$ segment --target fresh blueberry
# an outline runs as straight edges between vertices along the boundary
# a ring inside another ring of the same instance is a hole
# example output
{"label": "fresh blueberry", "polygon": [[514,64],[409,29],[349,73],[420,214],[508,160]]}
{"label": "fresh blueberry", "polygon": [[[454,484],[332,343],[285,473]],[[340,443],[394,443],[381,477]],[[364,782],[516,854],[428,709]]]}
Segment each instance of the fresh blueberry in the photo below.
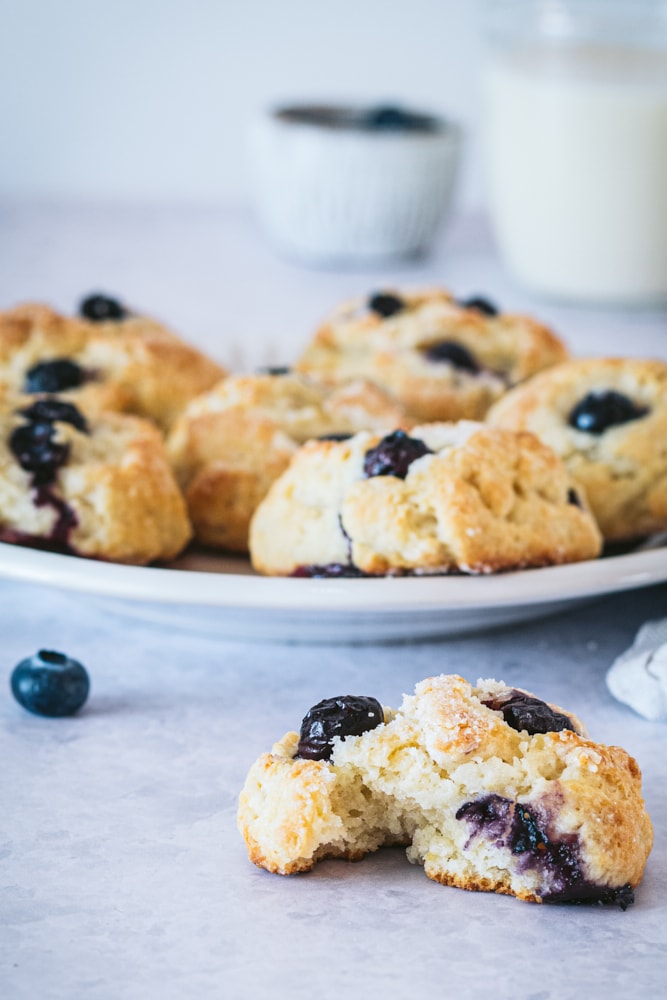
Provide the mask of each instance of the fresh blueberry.
{"label": "fresh blueberry", "polygon": [[467,348],[455,341],[447,341],[436,342],[424,349],[424,354],[427,359],[434,362],[445,362],[460,370],[466,371],[472,374],[478,374],[481,369]]}
{"label": "fresh blueberry", "polygon": [[27,710],[35,714],[52,717],[59,717],[74,714],[83,706],[88,696],[90,685],[88,673],[82,664],[59,652],[47,650],[39,650],[37,654],[21,661],[14,669],[11,676],[11,689],[16,700]]}
{"label": "fresh blueberry", "polygon": [[67,423],[84,433],[88,432],[87,421],[75,405],[56,399],[46,398],[38,400],[29,406],[18,411],[23,416],[31,423],[52,423],[57,421]]}
{"label": "fresh blueberry", "polygon": [[572,427],[584,432],[599,435],[611,427],[639,419],[648,413],[648,409],[639,406],[626,396],[613,390],[600,390],[588,393],[571,411],[568,422]]}
{"label": "fresh blueberry", "polygon": [[364,472],[367,478],[379,476],[393,476],[404,480],[411,464],[419,458],[432,452],[421,439],[412,438],[403,431],[398,430],[385,437],[374,448],[367,450],[364,461]]}
{"label": "fresh blueberry", "polygon": [[368,303],[368,308],[385,319],[405,309],[406,305],[404,301],[398,296],[388,293],[376,293],[369,298]]}
{"label": "fresh blueberry", "polygon": [[572,720],[563,713],[555,712],[548,704],[541,700],[517,690],[511,690],[507,695],[485,701],[484,704],[491,709],[501,711],[505,722],[512,728],[519,732],[526,731],[530,735],[567,730],[575,731]]}
{"label": "fresh blueberry", "polygon": [[79,387],[85,380],[85,374],[83,370],[77,363],[66,358],[57,358],[48,361],[40,362],[30,368],[26,376],[24,390],[28,393],[39,393],[43,392],[52,393]]}
{"label": "fresh blueberry", "polygon": [[384,721],[383,709],[379,702],[372,697],[346,695],[321,701],[310,709],[302,721],[298,749],[298,757],[316,760],[329,760],[333,750],[332,742],[335,736],[343,739],[347,736],[360,735],[381,725]]}
{"label": "fresh blueberry", "polygon": [[459,300],[459,305],[464,308],[474,310],[490,317],[493,317],[499,314],[498,308],[487,299],[479,296],[475,296],[464,300]]}
{"label": "fresh blueberry", "polygon": [[39,422],[22,425],[14,429],[9,440],[10,449],[23,469],[33,474],[34,485],[52,482],[59,467],[66,463],[69,456],[70,447],[68,443],[59,443],[54,440],[55,430],[50,422]]}
{"label": "fresh blueberry", "polygon": [[81,316],[94,322],[117,321],[125,319],[129,314],[127,309],[117,300],[102,294],[97,293],[89,296],[82,300],[79,307],[79,312]]}

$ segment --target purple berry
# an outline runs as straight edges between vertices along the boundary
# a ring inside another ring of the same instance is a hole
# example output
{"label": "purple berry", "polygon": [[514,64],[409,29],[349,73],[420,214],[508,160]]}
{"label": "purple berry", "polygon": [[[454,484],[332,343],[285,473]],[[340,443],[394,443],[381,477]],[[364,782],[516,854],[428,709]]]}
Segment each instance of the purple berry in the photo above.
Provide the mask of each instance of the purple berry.
{"label": "purple berry", "polygon": [[562,713],[556,712],[546,703],[541,700],[516,690],[512,690],[506,695],[483,702],[488,708],[502,712],[504,720],[509,726],[519,732],[526,731],[530,735],[567,730],[575,731],[572,721],[569,717]]}
{"label": "purple berry", "polygon": [[298,757],[316,760],[329,760],[333,750],[332,740],[336,737],[343,739],[347,736],[357,736],[375,728],[384,722],[384,714],[381,704],[373,697],[346,695],[321,701],[310,709],[302,721],[298,749]]}
{"label": "purple berry", "polygon": [[647,408],[639,406],[623,394],[611,390],[607,391],[601,390],[588,393],[574,408],[571,412],[568,421],[571,427],[584,432],[597,435],[601,434],[611,427],[642,418],[649,412]]}
{"label": "purple berry", "polygon": [[378,476],[393,476],[404,480],[411,464],[416,460],[432,452],[421,439],[412,438],[404,432],[399,430],[385,437],[373,448],[366,452],[364,463],[364,472],[367,478]]}
{"label": "purple berry", "polygon": [[102,294],[96,293],[87,297],[80,303],[79,312],[81,316],[93,322],[120,321],[126,318],[129,314],[127,310],[118,300]]}
{"label": "purple berry", "polygon": [[479,296],[475,296],[464,300],[459,301],[459,305],[464,308],[474,310],[492,318],[500,313],[498,308],[487,299]]}
{"label": "purple berry", "polygon": [[370,297],[368,301],[368,308],[385,319],[404,310],[406,306],[405,302],[399,297],[389,293],[377,293]]}
{"label": "purple berry", "polygon": [[38,393],[42,392],[53,393],[79,387],[85,380],[85,374],[82,368],[75,362],[66,358],[57,358],[47,361],[41,362],[31,367],[27,372],[24,389],[28,393]]}
{"label": "purple berry", "polygon": [[82,664],[59,652],[41,649],[38,653],[20,662],[14,669],[11,676],[11,689],[16,700],[27,710],[35,714],[52,717],[59,717],[73,714],[81,708],[87,699],[90,686],[88,674]]}
{"label": "purple berry", "polygon": [[466,347],[455,341],[441,341],[428,346],[424,350],[424,355],[430,361],[447,363],[457,369],[466,371],[472,374],[479,374],[480,367]]}

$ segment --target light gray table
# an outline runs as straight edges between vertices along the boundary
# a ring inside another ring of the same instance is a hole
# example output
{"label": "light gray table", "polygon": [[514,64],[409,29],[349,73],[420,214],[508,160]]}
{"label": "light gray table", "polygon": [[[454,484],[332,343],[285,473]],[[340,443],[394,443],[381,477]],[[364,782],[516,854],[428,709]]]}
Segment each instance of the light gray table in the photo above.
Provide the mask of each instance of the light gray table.
{"label": "light gray table", "polygon": [[[241,998],[444,997],[556,1000],[667,996],[667,804],[664,725],[648,723],[609,697],[604,672],[645,620],[667,615],[667,586],[615,596],[557,618],[443,643],[318,648],[225,642],[125,619],[84,596],[4,581],[0,586],[0,927],[0,996],[6,1000],[112,1000]],[[250,866],[235,826],[236,799],[250,762],[323,697],[346,692],[372,694],[393,705],[422,678],[439,671],[500,678],[575,710],[599,741],[620,743],[639,759],[657,839],[635,906],[629,909],[541,907],[498,896],[467,893],[433,884],[398,851],[383,851],[356,865],[327,861],[309,875],[283,879]],[[274,355],[291,356],[319,315],[342,295],[392,280],[442,281],[465,293],[482,291],[515,308],[536,308],[585,353],[666,353],[667,323],[665,312],[617,313],[534,303],[502,275],[481,224],[470,220],[449,231],[434,259],[381,275],[308,272],[271,257],[241,210],[6,208],[0,210],[0,302],[42,297],[68,308],[80,294],[98,286],[160,313],[224,360]],[[14,663],[41,647],[61,649],[85,662],[93,679],[89,706],[73,720],[47,720],[27,715],[10,699],[7,682]]]}

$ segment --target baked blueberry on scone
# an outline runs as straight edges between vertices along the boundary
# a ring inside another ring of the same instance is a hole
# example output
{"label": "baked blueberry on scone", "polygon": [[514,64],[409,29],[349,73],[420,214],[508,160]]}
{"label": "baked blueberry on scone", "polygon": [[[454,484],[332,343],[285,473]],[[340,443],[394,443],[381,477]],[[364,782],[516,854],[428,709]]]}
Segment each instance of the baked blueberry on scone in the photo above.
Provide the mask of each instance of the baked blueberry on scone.
{"label": "baked blueberry on scone", "polygon": [[436,289],[417,291],[387,291],[342,304],[323,324],[297,364],[298,370],[335,382],[357,377],[368,377],[395,395],[412,416],[422,421],[482,419],[492,404],[511,386],[567,357],[566,347],[551,330],[529,317],[499,312],[493,304],[481,298],[458,301],[447,291]]}
{"label": "baked blueberry on scone", "polygon": [[109,413],[97,416],[86,416],[73,404],[53,396],[28,401],[20,409],[0,409],[0,540],[105,560],[141,564],[175,557],[190,539],[191,531],[184,502],[171,471],[160,432],[152,423],[129,415]]}
{"label": "baked blueberry on scone", "polygon": [[397,711],[382,707],[374,698],[345,696],[323,700],[306,714],[299,733],[291,732],[252,765],[240,797],[237,821],[252,862],[272,872],[286,874],[307,871],[324,858],[356,859],[385,845],[405,845],[409,860],[423,865],[429,878],[459,888],[506,893],[531,902],[608,902],[628,906],[641,879],[653,840],[652,826],[641,795],[641,777],[637,762],[622,749],[590,741],[577,717],[528,693],[492,680],[479,680],[475,686],[452,674],[423,680]]}
{"label": "baked blueberry on scone", "polygon": [[116,300],[96,294],[83,301],[79,317],[66,317],[43,305],[25,305],[0,313],[0,397],[21,394],[55,394],[74,403],[86,412],[125,411],[150,418],[164,429],[168,428],[189,400],[210,387],[226,373],[220,366],[183,341],[154,319],[134,314]]}
{"label": "baked blueberry on scone", "polygon": [[609,541],[631,540],[667,529],[667,362],[626,358],[603,359],[570,360],[536,377],[511,392],[493,408],[488,419],[494,426],[532,431],[560,455],[573,478],[584,491],[604,536]]}
{"label": "baked blueberry on scone", "polygon": [[298,453],[259,506],[251,524],[250,547],[252,562],[260,572],[275,575],[324,576],[338,575],[463,572],[477,574],[596,558],[602,545],[599,530],[559,458],[531,433],[506,431],[464,421],[457,424],[429,424],[383,437],[363,432],[344,442],[309,441]]}
{"label": "baked blueberry on scone", "polygon": [[324,386],[304,376],[281,373],[228,378],[189,404],[168,438],[168,451],[179,481],[185,494],[196,537],[205,544],[237,551],[247,551],[250,518],[272,484],[286,468],[299,445],[310,438],[350,435],[362,429],[385,429],[398,425],[405,419],[401,407],[383,391],[368,382],[360,380],[338,388]]}

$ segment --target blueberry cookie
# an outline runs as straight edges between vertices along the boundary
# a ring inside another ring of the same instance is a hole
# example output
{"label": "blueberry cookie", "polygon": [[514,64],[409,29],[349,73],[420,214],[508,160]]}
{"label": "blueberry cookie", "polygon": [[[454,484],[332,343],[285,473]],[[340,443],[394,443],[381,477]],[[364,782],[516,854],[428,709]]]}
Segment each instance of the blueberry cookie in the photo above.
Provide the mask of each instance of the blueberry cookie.
{"label": "blueberry cookie", "polygon": [[189,400],[210,387],[225,374],[221,367],[181,340],[156,320],[129,312],[116,300],[97,295],[84,300],[79,317],[65,317],[43,305],[25,305],[0,313],[0,396],[10,397],[20,393],[37,394],[55,394],[74,403],[86,412],[127,411],[152,419],[163,429],[168,428]]}
{"label": "blueberry cookie", "polygon": [[270,575],[336,575],[463,572],[476,574],[589,559],[599,555],[601,539],[593,519],[557,456],[532,434],[494,429],[466,421],[455,424],[430,424],[383,437],[362,432],[345,442],[310,442],[301,449],[259,507],[251,524],[250,551],[255,568]]}
{"label": "blueberry cookie", "polygon": [[286,374],[228,378],[190,404],[176,424],[168,440],[168,450],[179,481],[184,491],[196,537],[206,545],[247,552],[249,520],[271,485],[286,468],[300,444],[310,438],[348,435],[362,429],[391,428],[405,419],[400,406],[384,392],[367,382],[359,381],[340,388],[327,388],[303,376]]}
{"label": "blueberry cookie", "polygon": [[653,840],[652,826],[641,795],[641,776],[636,761],[620,748],[590,741],[577,717],[528,693],[492,680],[480,680],[475,687],[453,674],[423,680],[397,711],[383,707],[372,697],[346,696],[323,700],[306,714],[299,733],[291,732],[252,765],[239,800],[238,824],[253,863],[279,875],[307,871],[324,858],[358,859],[385,845],[405,845],[410,862],[423,864],[428,877],[443,884],[470,890],[495,891],[533,902],[618,903],[625,910],[641,880]]}
{"label": "blueberry cookie", "polygon": [[533,431],[562,458],[574,480],[584,490],[605,539],[612,541],[630,540],[667,529],[667,363],[660,360],[610,359],[572,360],[537,376],[511,392],[493,408],[488,418],[493,426]]}
{"label": "blueberry cookie", "polygon": [[324,323],[298,363],[298,369],[325,380],[340,381],[359,376],[370,378],[396,396],[415,419],[431,421],[483,418],[489,407],[513,385],[538,371],[567,358],[566,348],[553,332],[531,318],[499,312],[489,301],[480,298],[458,301],[445,291],[435,289],[419,291],[384,292],[343,304]]}
{"label": "blueberry cookie", "polygon": [[18,409],[0,409],[0,541],[125,563],[141,564],[175,557],[190,538],[191,531],[184,502],[171,471],[160,432],[152,423],[129,415],[111,413],[87,417],[73,404],[55,397],[43,397]]}

